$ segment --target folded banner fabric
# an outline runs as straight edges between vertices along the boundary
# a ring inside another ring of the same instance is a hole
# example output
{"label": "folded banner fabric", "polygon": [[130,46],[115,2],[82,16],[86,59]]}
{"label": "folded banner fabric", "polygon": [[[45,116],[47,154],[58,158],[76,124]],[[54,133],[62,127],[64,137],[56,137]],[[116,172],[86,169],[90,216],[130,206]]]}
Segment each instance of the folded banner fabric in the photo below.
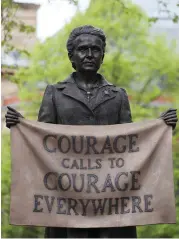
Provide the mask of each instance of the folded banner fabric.
{"label": "folded banner fabric", "polygon": [[36,122],[23,119],[17,126],[11,128],[12,179],[11,192],[11,200],[10,223],[16,225],[31,225],[40,226],[86,228],[103,227],[119,227],[135,225],[157,224],[162,223],[175,223],[176,219],[173,177],[172,148],[172,129],[168,126],[160,119],[137,123],[132,123],[119,125],[95,126],[81,126],[59,125]]}

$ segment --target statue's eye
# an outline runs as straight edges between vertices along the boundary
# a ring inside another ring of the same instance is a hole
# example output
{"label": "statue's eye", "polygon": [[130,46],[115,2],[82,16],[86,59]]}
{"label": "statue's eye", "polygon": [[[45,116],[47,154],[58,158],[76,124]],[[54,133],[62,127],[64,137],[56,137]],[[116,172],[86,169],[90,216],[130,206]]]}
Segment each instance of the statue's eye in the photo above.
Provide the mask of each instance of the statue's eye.
{"label": "statue's eye", "polygon": [[86,51],[86,48],[84,47],[79,47],[78,50],[82,52]]}
{"label": "statue's eye", "polygon": [[100,52],[100,48],[96,47],[93,47],[92,50],[94,52]]}

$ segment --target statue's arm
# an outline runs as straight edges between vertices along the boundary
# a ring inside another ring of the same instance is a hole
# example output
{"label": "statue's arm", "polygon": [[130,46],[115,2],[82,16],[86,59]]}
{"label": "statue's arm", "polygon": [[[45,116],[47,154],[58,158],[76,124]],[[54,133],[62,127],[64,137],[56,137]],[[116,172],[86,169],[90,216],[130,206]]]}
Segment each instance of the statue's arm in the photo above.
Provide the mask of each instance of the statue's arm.
{"label": "statue's arm", "polygon": [[57,119],[56,112],[56,108],[53,95],[53,87],[52,85],[48,85],[45,90],[44,94],[40,108],[38,116],[38,121],[46,123],[51,123],[56,124]]}
{"label": "statue's arm", "polygon": [[119,124],[128,123],[132,123],[132,119],[130,106],[127,93],[126,92],[123,88],[122,88],[119,89],[120,95],[120,99],[121,101],[119,115]]}

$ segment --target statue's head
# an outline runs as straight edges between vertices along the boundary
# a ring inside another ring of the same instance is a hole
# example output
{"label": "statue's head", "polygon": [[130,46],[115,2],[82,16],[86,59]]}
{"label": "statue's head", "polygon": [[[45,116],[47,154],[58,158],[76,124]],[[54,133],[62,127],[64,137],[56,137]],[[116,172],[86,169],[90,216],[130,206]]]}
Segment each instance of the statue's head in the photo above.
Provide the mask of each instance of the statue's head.
{"label": "statue's head", "polygon": [[76,71],[90,71],[97,72],[101,65],[102,64],[105,52],[106,41],[106,37],[104,33],[101,29],[88,25],[78,27],[73,30],[70,35],[68,39],[67,44],[68,55],[73,67]]}

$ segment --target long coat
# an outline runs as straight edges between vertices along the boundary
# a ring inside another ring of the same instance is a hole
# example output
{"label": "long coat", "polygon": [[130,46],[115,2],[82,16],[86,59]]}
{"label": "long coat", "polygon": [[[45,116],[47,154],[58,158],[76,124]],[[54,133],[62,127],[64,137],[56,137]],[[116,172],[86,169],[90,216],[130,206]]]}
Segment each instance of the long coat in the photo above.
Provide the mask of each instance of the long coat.
{"label": "long coat", "polygon": [[[45,91],[39,112],[38,121],[47,123],[71,125],[107,125],[127,123],[132,122],[131,113],[128,98],[125,90],[121,88],[117,88],[113,85],[109,83],[100,75],[99,85],[97,88],[97,92],[96,97],[91,97],[90,103],[80,90],[75,82],[75,73],[72,73],[65,81],[52,85],[48,85]],[[83,237],[97,237],[116,238],[114,237],[123,238],[132,238],[136,237],[136,227],[110,228],[84,229],[56,228],[48,227],[45,232],[45,237],[52,238]]]}

